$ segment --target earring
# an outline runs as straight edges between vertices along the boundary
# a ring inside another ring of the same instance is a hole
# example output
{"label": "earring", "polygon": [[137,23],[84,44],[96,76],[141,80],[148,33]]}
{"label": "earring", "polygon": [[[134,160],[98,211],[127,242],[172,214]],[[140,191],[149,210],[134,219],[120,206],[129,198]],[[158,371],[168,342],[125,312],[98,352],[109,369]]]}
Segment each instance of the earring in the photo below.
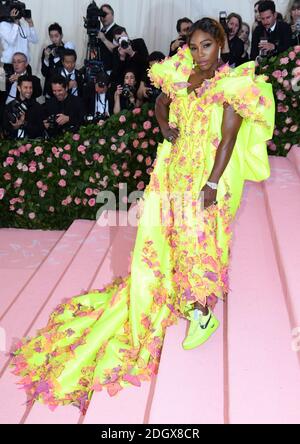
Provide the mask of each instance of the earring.
{"label": "earring", "polygon": [[219,51],[218,58],[221,59],[222,48],[220,47],[219,46]]}

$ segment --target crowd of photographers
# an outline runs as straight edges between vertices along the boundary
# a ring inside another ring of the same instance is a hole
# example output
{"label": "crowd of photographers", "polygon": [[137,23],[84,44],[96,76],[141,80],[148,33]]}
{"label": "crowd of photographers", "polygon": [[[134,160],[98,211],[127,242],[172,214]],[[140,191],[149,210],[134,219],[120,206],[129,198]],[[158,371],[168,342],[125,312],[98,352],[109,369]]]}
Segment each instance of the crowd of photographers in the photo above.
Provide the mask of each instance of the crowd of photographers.
{"label": "crowd of photographers", "polygon": [[[163,53],[156,51],[149,55],[147,47],[143,39],[131,39],[125,28],[115,23],[114,12],[110,5],[104,4],[99,8],[94,1],[88,7],[85,23],[89,40],[86,60],[83,68],[76,69],[77,57],[75,46],[72,42],[63,42],[63,30],[58,23],[51,24],[48,30],[51,43],[43,50],[41,60],[41,72],[44,79],[42,91],[41,80],[32,74],[30,64],[30,45],[39,42],[30,11],[26,9],[25,4],[15,0],[0,0],[0,39],[2,50],[0,59],[5,80],[0,96],[1,133],[3,137],[13,139],[55,137],[66,131],[77,131],[82,124],[98,123],[125,109],[129,110],[148,102],[155,102],[161,91],[152,86],[146,72],[152,64],[166,58]],[[221,59],[232,66],[237,66],[249,60],[256,60],[258,64],[262,58],[275,55],[299,43],[300,27],[300,0],[292,0],[286,20],[277,12],[273,0],[260,0],[254,4],[255,21],[252,27],[252,44],[250,44],[250,26],[243,22],[240,14],[220,12],[220,23],[225,29],[227,38],[221,53]],[[178,49],[186,44],[189,31],[193,23],[186,17],[177,21],[177,38],[171,42],[169,56],[175,55]]]}

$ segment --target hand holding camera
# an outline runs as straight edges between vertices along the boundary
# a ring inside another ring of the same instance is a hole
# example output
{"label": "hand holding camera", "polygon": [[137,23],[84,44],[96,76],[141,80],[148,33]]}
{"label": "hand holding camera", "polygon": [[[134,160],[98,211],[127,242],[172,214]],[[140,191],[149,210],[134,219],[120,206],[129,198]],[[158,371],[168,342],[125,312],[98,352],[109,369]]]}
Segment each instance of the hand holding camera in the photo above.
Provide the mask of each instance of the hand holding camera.
{"label": "hand holding camera", "polygon": [[15,122],[10,122],[12,126],[15,130],[19,129],[24,125],[25,121],[25,113],[21,113],[19,117],[17,118]]}

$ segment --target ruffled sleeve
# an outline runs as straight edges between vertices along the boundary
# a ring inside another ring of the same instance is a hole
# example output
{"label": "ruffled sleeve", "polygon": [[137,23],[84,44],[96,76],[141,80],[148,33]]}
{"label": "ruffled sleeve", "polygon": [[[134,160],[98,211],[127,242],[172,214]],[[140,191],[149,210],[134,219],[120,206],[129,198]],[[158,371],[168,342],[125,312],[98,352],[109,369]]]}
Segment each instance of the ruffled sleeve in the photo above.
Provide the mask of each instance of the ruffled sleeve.
{"label": "ruffled sleeve", "polygon": [[161,62],[154,64],[148,72],[149,78],[156,88],[160,88],[166,95],[173,99],[177,95],[184,93],[185,89],[188,85],[187,81],[192,70],[193,60],[190,51],[188,47],[184,47],[178,51],[176,55],[167,58]]}
{"label": "ruffled sleeve", "polygon": [[267,179],[270,175],[270,167],[268,158],[266,142],[272,138],[275,124],[275,103],[271,84],[266,82],[266,76],[255,76],[255,66],[254,62],[249,62],[234,69],[227,68],[228,72],[221,76],[205,99],[207,101],[227,103],[232,106],[235,110],[243,119],[243,123],[239,132],[235,149],[237,155],[239,159],[240,166],[243,170],[245,180],[261,181]]}

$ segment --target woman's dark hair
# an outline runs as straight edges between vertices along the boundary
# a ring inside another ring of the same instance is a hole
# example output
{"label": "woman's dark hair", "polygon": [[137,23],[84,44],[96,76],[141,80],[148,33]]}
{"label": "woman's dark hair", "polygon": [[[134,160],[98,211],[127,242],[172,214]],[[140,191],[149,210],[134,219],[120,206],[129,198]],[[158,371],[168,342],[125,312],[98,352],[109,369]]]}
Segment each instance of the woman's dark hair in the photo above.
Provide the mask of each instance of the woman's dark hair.
{"label": "woman's dark hair", "polygon": [[181,29],[181,25],[184,23],[189,23],[193,24],[192,20],[188,19],[190,18],[185,17],[180,19],[177,22],[176,28],[178,33],[180,33]]}
{"label": "woman's dark hair", "polygon": [[124,80],[126,75],[129,73],[130,73],[134,74],[136,82],[137,82],[137,74],[133,69],[129,68],[125,70],[123,74],[123,80]]}
{"label": "woman's dark hair", "polygon": [[120,35],[125,32],[127,34],[126,28],[119,26],[113,30],[113,37],[114,39],[116,35]]}
{"label": "woman's dark hair", "polygon": [[199,20],[193,24],[189,32],[188,39],[188,44],[190,44],[191,40],[192,37],[195,32],[200,30],[209,34],[223,47],[225,42],[225,32],[221,24],[217,21],[213,19],[205,17],[200,20]]}
{"label": "woman's dark hair", "polygon": [[59,24],[55,22],[56,23],[51,24],[48,29],[48,33],[50,34],[50,32],[55,31],[57,31],[61,36],[63,32],[62,33],[62,28]]}
{"label": "woman's dark hair", "polygon": [[77,55],[76,51],[72,49],[67,48],[63,50],[62,60],[64,60],[66,56],[73,56],[76,62],[77,60]]}
{"label": "woman's dark hair", "polygon": [[266,0],[259,4],[259,5],[258,9],[260,13],[270,10],[271,10],[273,14],[276,12],[276,7],[274,1],[270,0]]}
{"label": "woman's dark hair", "polygon": [[254,4],[254,8],[258,5],[262,3],[263,3],[264,0],[259,0]]}
{"label": "woman's dark hair", "polygon": [[231,13],[227,18],[227,24],[231,18],[236,18],[239,22],[239,28],[237,33],[239,33],[241,29],[242,25],[242,18],[239,14],[235,13]]}
{"label": "woman's dark hair", "polygon": [[63,86],[64,89],[67,89],[68,85],[68,79],[62,76],[58,75],[54,75],[51,79],[51,84],[58,84],[62,86]]}
{"label": "woman's dark hair", "polygon": [[159,51],[155,51],[151,53],[148,58],[148,63],[150,63],[154,61],[158,61],[159,62],[165,59],[165,55],[161,52]]}

